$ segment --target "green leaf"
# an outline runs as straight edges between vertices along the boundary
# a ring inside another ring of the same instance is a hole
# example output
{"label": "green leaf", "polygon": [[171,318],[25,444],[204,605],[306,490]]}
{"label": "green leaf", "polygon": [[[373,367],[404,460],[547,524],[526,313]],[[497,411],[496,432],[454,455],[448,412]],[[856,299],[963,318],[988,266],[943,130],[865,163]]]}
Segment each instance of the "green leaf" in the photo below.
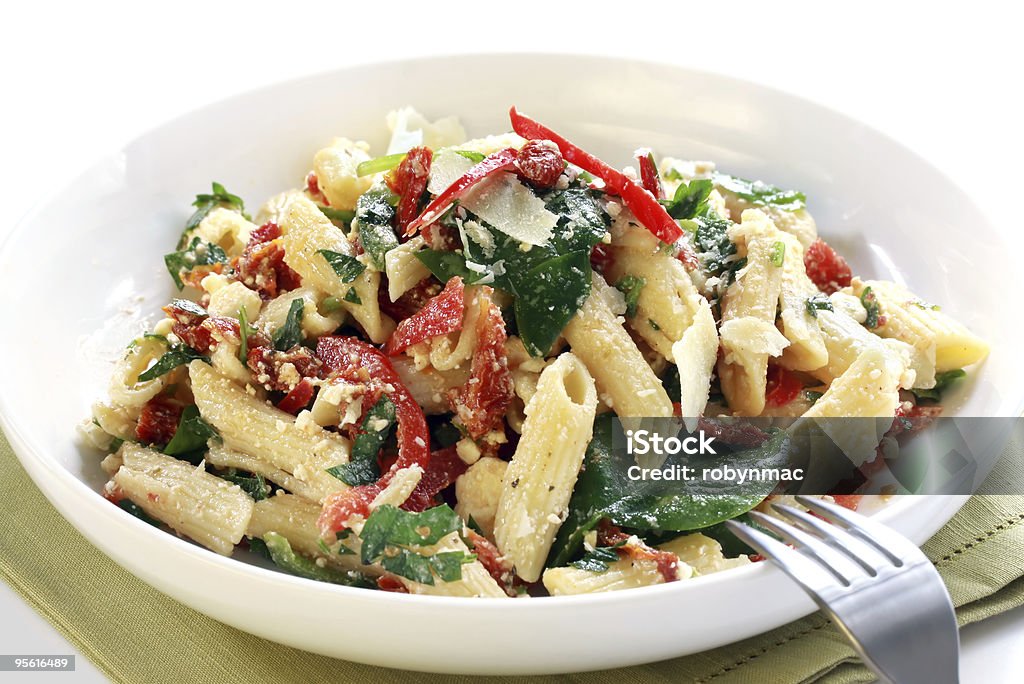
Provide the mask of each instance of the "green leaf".
{"label": "green leaf", "polygon": [[817,319],[819,309],[820,310],[834,311],[834,308],[828,296],[822,293],[818,293],[807,299],[805,303],[808,314]]}
{"label": "green leaf", "polygon": [[812,405],[818,401],[824,394],[821,392],[810,390],[804,390],[804,398]]}
{"label": "green leaf", "polygon": [[357,176],[361,177],[390,170],[397,167],[405,158],[408,154],[403,152],[374,158],[360,163],[356,169]]}
{"label": "green leaf", "polygon": [[434,585],[435,577],[447,582],[461,580],[461,564],[475,560],[476,556],[458,551],[424,555],[416,552],[414,548],[434,545],[447,535],[462,529],[462,519],[446,504],[418,513],[407,512],[389,505],[382,505],[372,512],[359,535],[362,541],[361,559],[364,564],[377,562],[389,572],[423,584]]}
{"label": "green leaf", "polygon": [[362,305],[362,301],[358,294],[355,287],[350,287],[346,292],[343,298],[344,301],[358,305]]}
{"label": "green leaf", "polygon": [[151,366],[137,377],[137,382],[147,382],[163,375],[182,365],[186,365],[194,360],[199,359],[209,363],[209,359],[187,345],[176,345],[171,347]]}
{"label": "green leaf", "polygon": [[377,458],[382,447],[396,425],[396,408],[388,396],[382,396],[370,409],[362,422],[360,431],[353,441],[349,462],[327,469],[328,473],[351,486],[370,484],[377,481],[381,476]]}
{"label": "green leaf", "polygon": [[[595,419],[594,434],[587,450],[583,466],[569,504],[569,513],[549,553],[548,566],[563,565],[572,559],[582,546],[583,536],[604,517],[616,525],[641,530],[670,531],[688,531],[703,528],[735,517],[753,508],[771,492],[776,483],[767,481],[753,481],[739,485],[729,482],[704,481],[682,482],[669,492],[663,482],[630,480],[624,458],[612,452],[613,414],[604,414]],[[737,469],[784,467],[789,444],[789,435],[780,429],[769,436],[768,440],[758,447],[734,449],[727,444],[716,442],[716,455],[686,457],[690,467],[716,467],[726,463]],[[679,457],[668,456],[663,467],[671,469]]]}
{"label": "green leaf", "polygon": [[483,278],[485,274],[472,271],[465,267],[465,257],[460,253],[449,251],[426,249],[415,252],[416,258],[428,268],[434,276],[443,283],[447,283],[452,277],[457,276],[461,277],[465,284],[471,284]]}
{"label": "green leaf", "polygon": [[318,205],[318,207],[325,216],[333,221],[336,221],[345,224],[350,224],[355,216],[355,212],[351,210],[342,210],[326,206]]}
{"label": "green leaf", "polygon": [[910,391],[920,400],[941,401],[943,393],[947,390],[952,383],[959,379],[966,377],[966,372],[962,369],[955,369],[953,370],[937,373],[935,377],[935,384],[932,388],[924,389],[915,388]]}
{"label": "green leaf", "polygon": [[247,366],[248,348],[248,338],[252,335],[254,331],[249,324],[245,307],[244,306],[239,309],[238,315],[240,335],[239,360],[243,366]]}
{"label": "green leaf", "polygon": [[588,252],[573,252],[540,263],[525,273],[510,273],[515,300],[514,307],[520,337],[528,351],[534,356],[543,356],[549,351],[564,328],[589,296],[591,288],[591,270]]}
{"label": "green leaf", "polygon": [[272,561],[281,569],[291,574],[310,579],[349,586],[370,588],[374,586],[363,574],[353,571],[344,572],[328,567],[320,567],[316,562],[295,553],[285,537],[275,532],[268,532],[263,537],[263,541]]}
{"label": "green leaf", "polygon": [[377,184],[358,198],[353,226],[357,230],[360,242],[375,268],[380,271],[385,271],[385,255],[400,244],[392,224],[396,213],[394,205],[397,198],[385,184]]}
{"label": "green leaf", "polygon": [[268,498],[266,481],[263,476],[257,473],[246,473],[232,469],[224,473],[217,473],[218,477],[238,485],[246,494],[256,501],[260,501]]}
{"label": "green leaf", "polygon": [[274,346],[278,351],[286,351],[300,344],[303,338],[301,324],[304,312],[305,301],[302,297],[292,300],[284,325],[273,333],[272,337]]}
{"label": "green leaf", "polygon": [[873,292],[871,286],[865,287],[860,296],[860,300],[867,313],[867,315],[863,325],[869,329],[874,329],[879,326],[881,317],[881,308],[876,296]]}
{"label": "green leaf", "polygon": [[119,507],[132,515],[145,522],[156,527],[162,527],[163,523],[147,514],[143,509],[129,499],[123,498],[116,503]]}
{"label": "green leaf", "polygon": [[694,242],[704,270],[710,276],[715,276],[731,282],[736,272],[745,265],[745,260],[729,259],[737,253],[736,245],[729,239],[727,231],[731,223],[709,208],[705,213],[692,219],[694,230]]}
{"label": "green leaf", "polygon": [[617,282],[614,287],[624,294],[627,308],[626,311],[626,317],[632,318],[636,316],[639,297],[646,283],[645,279],[641,277],[633,275],[627,275]]}
{"label": "green leaf", "polygon": [[219,183],[213,181],[211,194],[198,194],[192,205],[197,208],[186,223],[185,229],[179,244],[179,249],[183,248],[186,243],[188,233],[196,228],[207,215],[214,209],[218,207],[223,207],[237,211],[247,219],[249,218],[244,211],[244,201],[236,195],[230,193]]}
{"label": "green leaf", "polygon": [[712,181],[707,179],[701,179],[681,183],[676,190],[671,200],[659,200],[669,214],[675,220],[685,220],[695,218],[707,205],[707,199],[713,187]]}
{"label": "green leaf", "polygon": [[772,206],[790,212],[806,208],[806,198],[803,193],[791,190],[784,190],[773,185],[757,180],[753,181],[716,172],[713,176],[714,183],[723,189],[752,204],[764,206]]}
{"label": "green leaf", "polygon": [[[332,296],[328,296],[323,299],[320,304],[320,307],[324,313],[329,314],[337,311],[343,308],[342,303],[342,299]],[[355,288],[350,288],[349,292],[353,292]],[[346,297],[349,295],[346,292]]]}
{"label": "green leaf", "polygon": [[616,548],[620,545],[613,547],[601,547],[595,548],[589,551],[580,559],[572,563],[573,566],[579,569],[597,573],[603,573],[607,571],[610,563],[616,562],[619,558]]}
{"label": "green leaf", "polygon": [[186,249],[168,254],[164,256],[165,265],[179,291],[185,287],[181,276],[196,267],[218,263],[227,263],[227,256],[223,249],[215,244],[202,241],[200,237],[195,236]]}
{"label": "green leaf", "polygon": [[770,257],[770,263],[775,267],[783,267],[785,256],[785,243],[781,241],[777,241],[773,245],[772,251]]}
{"label": "green leaf", "polygon": [[365,271],[366,266],[355,257],[325,249],[322,249],[317,251],[324,258],[341,280],[344,283],[350,283]]}
{"label": "green leaf", "polygon": [[485,155],[481,153],[469,150],[464,150],[456,149],[452,151],[469,160],[475,164],[485,160]]}
{"label": "green leaf", "polygon": [[208,441],[213,438],[219,438],[218,431],[203,420],[197,406],[193,404],[186,407],[182,414],[177,428],[172,439],[164,448],[163,453],[170,456],[180,456],[206,450]]}

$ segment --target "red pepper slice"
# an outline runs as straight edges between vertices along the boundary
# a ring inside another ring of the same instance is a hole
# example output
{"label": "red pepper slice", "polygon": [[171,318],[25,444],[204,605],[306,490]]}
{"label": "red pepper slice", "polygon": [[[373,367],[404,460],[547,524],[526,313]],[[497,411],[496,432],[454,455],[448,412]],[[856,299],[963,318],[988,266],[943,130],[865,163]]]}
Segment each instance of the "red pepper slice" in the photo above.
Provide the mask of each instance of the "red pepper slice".
{"label": "red pepper slice", "polygon": [[453,484],[457,478],[467,470],[468,465],[458,456],[454,445],[431,453],[430,462],[416,487],[401,507],[405,510],[415,512],[421,512],[437,505],[436,498],[437,494]]}
{"label": "red pepper slice", "polygon": [[657,199],[662,199],[664,196],[662,184],[654,161],[653,154],[648,150],[638,150],[636,156],[642,186]]}
{"label": "red pepper slice", "polygon": [[367,515],[369,503],[390,481],[397,470],[415,465],[427,470],[430,460],[429,431],[423,412],[401,380],[386,356],[373,346],[354,337],[326,336],[318,340],[316,353],[323,363],[325,370],[349,382],[370,385],[384,390],[395,406],[398,425],[397,434],[399,457],[389,470],[374,484],[361,486],[329,496],[324,504],[319,521],[320,531],[326,534],[344,529],[347,519],[353,514]]}
{"label": "red pepper slice", "polygon": [[314,391],[314,386],[309,378],[304,377],[295,386],[276,406],[281,410],[294,415],[306,407],[313,397]]}
{"label": "red pepper slice", "polygon": [[422,213],[408,224],[405,231],[406,237],[414,234],[424,226],[430,224],[442,215],[452,204],[456,200],[465,195],[467,191],[484,179],[495,173],[514,168],[519,152],[514,148],[506,148],[490,155],[472,167],[462,176],[440,194],[426,207]]}
{"label": "red pepper slice", "polygon": [[683,234],[681,229],[652,194],[621,172],[557,134],[545,126],[517,112],[516,107],[511,107],[510,114],[513,130],[522,137],[532,140],[545,139],[555,143],[565,159],[604,181],[607,191],[622,198],[624,204],[629,208],[640,223],[661,240],[669,244],[675,243]]}
{"label": "red pepper slice", "polygon": [[424,147],[415,147],[410,149],[391,177],[393,184],[392,188],[400,197],[396,212],[397,227],[401,232],[417,215],[420,201],[428,183],[433,154],[430,148]]}
{"label": "red pepper slice", "polygon": [[462,328],[465,310],[464,284],[461,277],[454,276],[448,282],[442,292],[432,298],[416,313],[400,322],[396,329],[385,345],[384,352],[391,357],[414,345],[434,337],[450,333]]}
{"label": "red pepper slice", "polygon": [[797,376],[779,366],[769,365],[767,375],[766,402],[767,406],[777,407],[784,406],[797,398],[803,386]]}

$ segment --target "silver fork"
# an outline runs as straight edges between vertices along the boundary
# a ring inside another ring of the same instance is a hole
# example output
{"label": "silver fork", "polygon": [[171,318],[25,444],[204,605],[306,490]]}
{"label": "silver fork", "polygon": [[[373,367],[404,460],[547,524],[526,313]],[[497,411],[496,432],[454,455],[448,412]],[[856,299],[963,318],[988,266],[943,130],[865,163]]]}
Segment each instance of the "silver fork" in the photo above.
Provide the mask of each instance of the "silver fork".
{"label": "silver fork", "polygon": [[750,517],[794,548],[754,528],[735,521],[726,523],[734,534],[772,561],[797,582],[844,633],[864,662],[885,682],[897,684],[938,684],[958,682],[959,636],[952,601],[934,566],[913,543],[887,527],[849,509],[814,498],[797,495],[796,500],[822,518],[783,504],[772,504],[772,508],[793,524],[752,510]]}

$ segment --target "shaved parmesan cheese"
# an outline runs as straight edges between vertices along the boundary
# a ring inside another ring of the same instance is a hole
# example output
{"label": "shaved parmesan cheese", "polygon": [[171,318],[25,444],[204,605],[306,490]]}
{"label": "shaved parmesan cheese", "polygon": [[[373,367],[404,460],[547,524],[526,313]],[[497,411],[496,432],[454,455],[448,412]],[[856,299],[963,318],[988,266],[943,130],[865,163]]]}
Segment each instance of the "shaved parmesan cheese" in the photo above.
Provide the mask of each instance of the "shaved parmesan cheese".
{"label": "shaved parmesan cheese", "polygon": [[474,139],[461,144],[457,145],[457,149],[468,151],[476,152],[487,156],[503,149],[510,148],[519,149],[525,144],[526,140],[517,134],[509,132],[509,133],[488,136],[483,138]]}
{"label": "shaved parmesan cheese", "polygon": [[496,243],[492,234],[477,221],[467,220],[462,223],[464,233],[483,249],[485,256],[492,257],[496,248]]}
{"label": "shaved parmesan cheese", "polygon": [[453,116],[445,117],[431,123],[411,106],[390,112],[387,116],[387,124],[392,136],[387,151],[387,155],[405,152],[414,147],[423,145],[435,149],[459,144],[465,141],[465,132],[457,117]]}
{"label": "shaved parmesan cheese", "polygon": [[716,363],[719,344],[714,318],[709,303],[702,296],[694,295],[689,303],[691,307],[696,306],[693,322],[673,345],[671,351],[679,372],[680,384],[680,399],[681,415],[688,430],[692,432],[697,429],[697,417],[701,415],[708,400],[712,373]]}
{"label": "shaved parmesan cheese", "polygon": [[459,154],[450,147],[439,151],[433,156],[427,190],[434,195],[439,195],[469,170],[474,165],[473,161]]}
{"label": "shaved parmesan cheese", "polygon": [[549,240],[557,223],[558,217],[546,209],[543,201],[517,179],[515,174],[503,172],[483,181],[463,199],[462,205],[492,227],[520,242],[529,245],[543,245]]}

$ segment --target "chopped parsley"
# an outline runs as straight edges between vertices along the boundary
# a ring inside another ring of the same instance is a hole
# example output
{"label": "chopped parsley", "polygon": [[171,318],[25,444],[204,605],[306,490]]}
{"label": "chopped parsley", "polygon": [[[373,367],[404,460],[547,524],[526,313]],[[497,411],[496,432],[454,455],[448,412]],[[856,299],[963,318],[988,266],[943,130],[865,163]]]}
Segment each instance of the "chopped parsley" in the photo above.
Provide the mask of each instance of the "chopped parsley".
{"label": "chopped parsley", "polygon": [[300,297],[291,302],[285,323],[273,333],[273,340],[274,348],[279,351],[286,351],[300,344],[303,338],[301,324],[304,312],[305,300]]}
{"label": "chopped parsley", "polygon": [[231,469],[225,472],[216,474],[221,478],[237,485],[249,496],[256,501],[260,501],[268,498],[268,489],[265,478],[261,475],[257,473],[247,473]]}
{"label": "chopped parsley", "polygon": [[254,331],[249,324],[245,307],[244,306],[239,309],[238,315],[240,335],[239,359],[243,366],[247,366],[248,348],[248,338],[252,335]]}
{"label": "chopped parsley", "polygon": [[357,201],[353,225],[357,229],[360,243],[374,267],[381,271],[385,271],[385,255],[400,244],[392,224],[396,214],[395,205],[398,197],[384,184],[377,184],[361,195]]}
{"label": "chopped parsley", "polygon": [[605,573],[609,568],[609,564],[618,560],[619,556],[616,550],[626,542],[622,542],[611,547],[600,547],[594,548],[586,553],[582,558],[572,563],[573,566],[579,569],[597,573]]}
{"label": "chopped parsley", "polygon": [[633,275],[627,275],[617,282],[614,287],[624,294],[626,305],[626,313],[627,317],[632,318],[636,316],[639,298],[643,289],[646,284],[646,280],[641,277]]}
{"label": "chopped parsley", "polygon": [[807,313],[814,318],[817,318],[819,310],[834,311],[834,308],[828,296],[822,293],[818,293],[808,298],[805,303]]}
{"label": "chopped parsley", "polygon": [[355,287],[350,287],[346,292],[343,298],[344,301],[358,305],[362,305],[362,301],[358,294]]}
{"label": "chopped parsley", "polygon": [[681,183],[676,190],[672,199],[659,200],[671,217],[677,220],[689,220],[700,214],[706,209],[708,196],[713,188],[713,183],[709,180],[703,179]]}
{"label": "chopped parsley", "polygon": [[362,542],[361,551],[361,560],[364,564],[379,563],[386,571],[422,584],[433,585],[437,579],[446,582],[458,581],[462,575],[461,566],[476,559],[475,555],[460,551],[442,552],[424,556],[416,550],[437,544],[445,536],[463,529],[462,519],[447,505],[438,506],[419,513],[407,512],[390,505],[382,505],[372,512],[359,535]]}
{"label": "chopped parsley", "polygon": [[195,267],[228,262],[227,256],[223,249],[215,244],[202,241],[201,237],[195,236],[185,249],[173,252],[164,256],[165,265],[179,291],[185,287],[181,275],[190,271]]}

